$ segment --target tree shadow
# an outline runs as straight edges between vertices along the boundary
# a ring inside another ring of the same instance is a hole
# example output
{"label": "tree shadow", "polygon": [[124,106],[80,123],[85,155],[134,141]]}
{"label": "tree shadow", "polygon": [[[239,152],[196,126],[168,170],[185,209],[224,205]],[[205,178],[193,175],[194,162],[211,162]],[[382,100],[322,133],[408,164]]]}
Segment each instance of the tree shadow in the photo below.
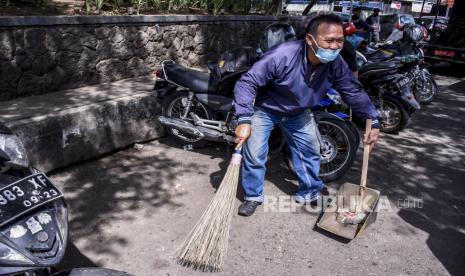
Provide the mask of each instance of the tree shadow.
{"label": "tree shadow", "polygon": [[[397,136],[382,134],[382,139],[370,158],[370,166],[367,186],[377,190],[389,198],[392,205],[397,207],[399,216],[414,227],[422,230],[429,234],[427,244],[431,251],[452,275],[464,275],[465,267],[461,264],[465,258],[465,249],[457,245],[464,244],[465,236],[465,205],[463,198],[465,187],[461,184],[465,173],[463,165],[465,161],[465,126],[463,122],[465,98],[463,92],[464,80],[450,78],[446,81],[441,81],[439,87],[439,95],[435,102],[428,106],[423,106],[421,110],[413,114],[411,127],[402,131]],[[358,183],[360,169],[351,170],[345,179],[337,180],[336,184],[341,184],[346,181]],[[400,223],[394,230],[397,235],[404,236],[407,241],[414,233]],[[359,159],[353,167],[360,168]]]}
{"label": "tree shadow", "polygon": [[[62,264],[66,268],[78,267],[83,265],[92,266],[104,265],[98,261],[93,262],[79,252],[91,252],[99,256],[106,256],[117,258],[123,253],[115,249],[131,246],[128,241],[120,231],[107,231],[116,222],[121,222],[129,225],[139,219],[138,215],[143,211],[145,217],[152,217],[161,206],[172,208],[183,207],[184,203],[178,202],[174,199],[183,193],[173,188],[172,184],[180,175],[194,172],[198,174],[203,174],[204,166],[193,162],[180,162],[167,155],[162,149],[163,145],[144,144],[143,152],[134,148],[130,148],[116,153],[110,156],[68,167],[65,171],[57,170],[51,176],[58,184],[66,196],[70,218],[69,224],[70,234],[69,240],[70,246],[69,251]],[[79,242],[80,251],[72,243]]]}

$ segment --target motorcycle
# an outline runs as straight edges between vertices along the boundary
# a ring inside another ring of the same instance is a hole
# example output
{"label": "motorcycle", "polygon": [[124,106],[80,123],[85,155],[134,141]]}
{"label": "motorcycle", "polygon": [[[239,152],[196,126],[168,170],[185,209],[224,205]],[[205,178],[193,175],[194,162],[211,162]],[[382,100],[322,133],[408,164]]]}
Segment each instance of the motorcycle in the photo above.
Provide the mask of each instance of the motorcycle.
{"label": "motorcycle", "polygon": [[[162,104],[162,115],[158,119],[166,128],[169,135],[182,145],[203,146],[207,141],[226,142],[233,145],[235,138],[235,129],[237,125],[237,120],[232,106],[234,85],[239,79],[266,50],[282,42],[295,39],[295,33],[292,27],[287,24],[279,23],[270,25],[265,30],[259,48],[243,47],[224,53],[217,62],[209,62],[208,64],[211,74],[194,70],[181,66],[173,61],[164,61],[161,66],[161,70],[157,71],[157,78],[154,88]],[[356,149],[360,143],[358,131],[353,124],[345,119],[345,115],[329,113],[323,110],[326,106],[319,110],[314,110],[315,119],[319,126],[321,146],[321,158],[320,177],[325,181],[331,181],[340,177],[349,169],[353,162]],[[280,131],[276,129],[271,135],[269,142],[270,146],[270,152],[281,152],[289,168],[293,170],[290,154]]]}
{"label": "motorcycle", "polygon": [[420,105],[416,100],[418,96],[415,96],[411,88],[411,82],[414,77],[409,70],[410,66],[409,58],[403,57],[395,57],[385,61],[373,63],[368,63],[364,57],[358,53],[358,59],[362,60],[363,65],[359,72],[359,79],[375,105],[379,113],[381,126],[380,130],[387,133],[395,133],[403,129],[409,124],[411,117],[415,110],[420,109]]}
{"label": "motorcycle", "polygon": [[[160,75],[154,87],[162,103],[162,115],[158,119],[166,128],[169,135],[182,145],[203,146],[207,141],[226,142],[233,145],[235,139],[235,129],[237,125],[237,119],[233,112],[232,99],[233,85],[246,70],[240,70],[227,77],[222,83],[221,88],[229,87],[229,93],[224,95],[214,91],[208,91],[208,74],[183,67],[171,61],[162,62],[162,70],[156,75]],[[327,182],[332,181],[342,176],[352,165],[357,148],[360,142],[360,136],[355,126],[347,120],[347,115],[340,112],[334,114],[322,110],[332,104],[330,100],[326,99],[321,102],[319,108],[313,110],[320,134],[321,148],[321,158],[320,177]],[[293,171],[289,150],[277,128],[278,134],[272,134],[270,140],[270,151],[281,152],[289,168]]]}
{"label": "motorcycle", "polygon": [[0,255],[0,275],[25,275],[29,276],[38,275],[70,276],[89,275],[127,276],[131,274],[102,268],[77,268],[67,271],[55,272],[55,267],[62,259],[64,255],[68,238],[68,215],[66,203],[62,193],[45,174],[31,167],[24,146],[21,141],[7,126],[0,122]]}
{"label": "motorcycle", "polygon": [[[438,95],[438,89],[437,84],[432,75],[428,69],[431,65],[425,62],[424,53],[422,47],[424,46],[423,39],[424,39],[423,30],[417,25],[405,26],[398,38],[393,40],[389,43],[380,45],[376,48],[366,47],[361,51],[369,63],[373,63],[387,61],[394,57],[405,56],[416,56],[416,61],[411,63],[410,69],[412,78],[412,87],[419,96],[419,100],[422,105],[430,104]],[[419,34],[414,38],[407,33],[414,28]]]}

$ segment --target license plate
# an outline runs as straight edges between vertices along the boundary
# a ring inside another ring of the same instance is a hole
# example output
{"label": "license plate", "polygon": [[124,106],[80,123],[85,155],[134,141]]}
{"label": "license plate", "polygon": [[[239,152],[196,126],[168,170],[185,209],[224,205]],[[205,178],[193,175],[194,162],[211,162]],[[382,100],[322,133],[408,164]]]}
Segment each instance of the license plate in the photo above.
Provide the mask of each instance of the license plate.
{"label": "license plate", "polygon": [[31,210],[63,196],[62,194],[43,173],[38,173],[22,179],[0,189],[0,227]]}
{"label": "license plate", "polygon": [[402,79],[397,82],[397,86],[400,88],[401,88],[409,84],[410,81],[409,78],[404,78]]}
{"label": "license plate", "polygon": [[439,56],[444,56],[452,58],[455,56],[455,52],[453,51],[439,50],[435,50],[434,53],[434,55]]}

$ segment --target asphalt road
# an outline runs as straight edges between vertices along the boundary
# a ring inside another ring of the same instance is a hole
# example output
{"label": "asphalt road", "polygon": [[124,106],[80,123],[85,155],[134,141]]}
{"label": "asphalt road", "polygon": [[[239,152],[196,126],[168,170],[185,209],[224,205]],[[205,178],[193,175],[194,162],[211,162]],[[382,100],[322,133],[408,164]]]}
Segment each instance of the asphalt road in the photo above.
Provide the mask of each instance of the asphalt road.
{"label": "asphalt road", "polygon": [[[318,216],[302,208],[280,212],[266,212],[261,206],[253,217],[246,218],[238,216],[233,217],[228,255],[222,275],[465,275],[465,103],[465,68],[435,68],[440,94],[438,100],[414,115],[411,127],[396,135],[383,135],[370,160],[368,186],[381,191],[392,210],[380,212],[377,221],[353,241],[347,242],[317,230],[315,226]],[[97,160],[82,163],[54,173],[51,178],[62,188],[69,206],[70,220],[70,241],[65,259],[60,267],[101,266],[125,271],[138,275],[197,275],[192,271],[177,265],[174,258],[176,250],[210,201],[225,172],[227,156],[223,146],[217,145],[188,152],[165,138],[145,144],[142,149],[130,148]],[[268,196],[285,196],[295,194],[297,182],[277,156],[269,161],[264,193]],[[361,150],[353,167],[345,177],[327,185],[333,193],[344,182],[359,183],[361,156]],[[239,190],[236,206],[240,203],[241,194]]]}

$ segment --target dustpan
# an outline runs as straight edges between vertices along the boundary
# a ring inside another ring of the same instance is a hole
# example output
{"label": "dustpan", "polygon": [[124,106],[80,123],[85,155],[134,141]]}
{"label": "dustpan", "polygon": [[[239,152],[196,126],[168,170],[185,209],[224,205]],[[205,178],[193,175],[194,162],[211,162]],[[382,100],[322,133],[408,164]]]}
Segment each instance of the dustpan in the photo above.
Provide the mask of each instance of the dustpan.
{"label": "dustpan", "polygon": [[[351,240],[362,233],[368,226],[375,222],[377,215],[376,209],[379,201],[380,193],[379,191],[366,187],[366,182],[367,176],[370,147],[369,145],[364,145],[364,153],[363,160],[361,181],[360,185],[348,183],[343,184],[337,193],[335,198],[325,210],[317,225],[319,228],[341,237]],[[366,212],[366,216],[359,224],[353,224],[343,223],[338,220],[338,214],[345,211],[360,211],[360,209]],[[367,133],[371,132],[371,120],[367,119],[366,132]]]}

